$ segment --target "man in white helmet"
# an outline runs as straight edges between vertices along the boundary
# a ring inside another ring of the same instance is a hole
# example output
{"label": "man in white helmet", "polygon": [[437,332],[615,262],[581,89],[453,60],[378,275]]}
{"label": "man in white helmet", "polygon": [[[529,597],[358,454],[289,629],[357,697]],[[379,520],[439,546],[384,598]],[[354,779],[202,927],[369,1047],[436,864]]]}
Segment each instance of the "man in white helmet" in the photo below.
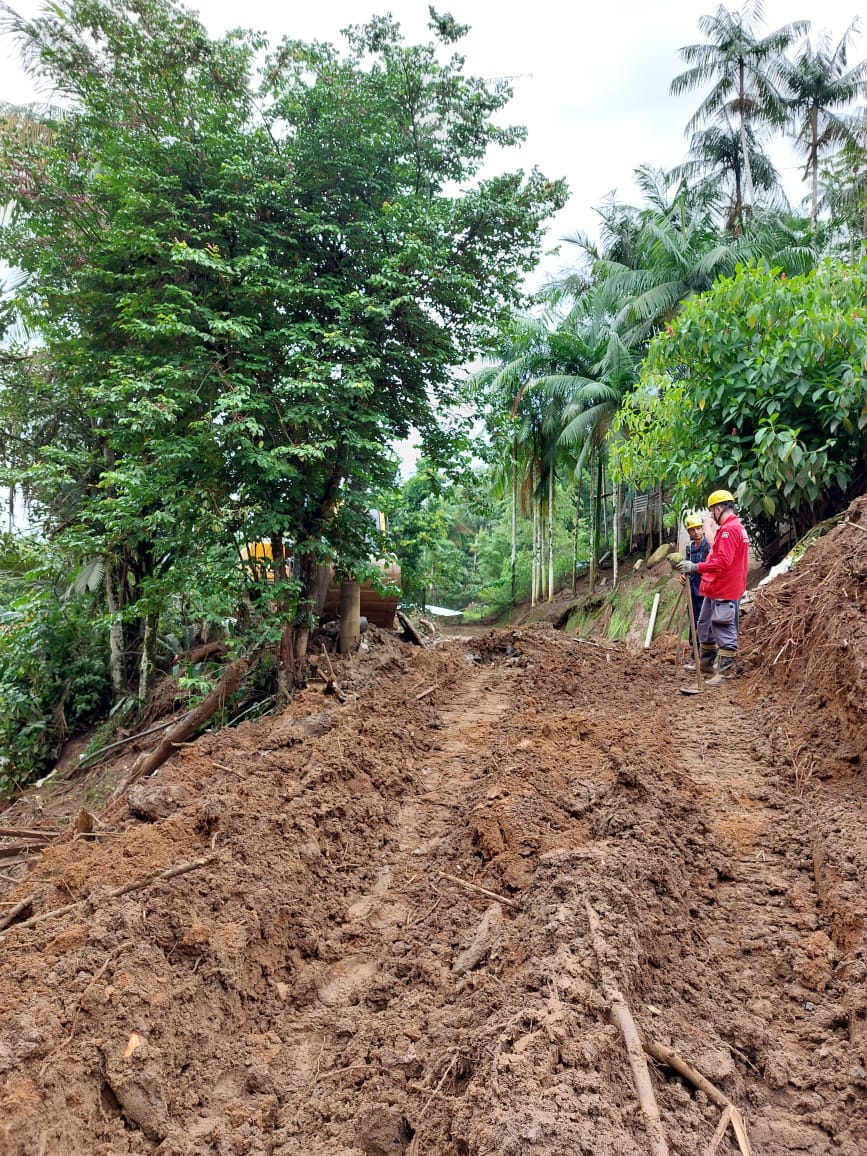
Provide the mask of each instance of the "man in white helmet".
{"label": "man in white helmet", "polygon": [[678,564],[678,569],[685,575],[700,574],[700,590],[703,600],[697,626],[700,645],[700,664],[702,672],[709,675],[718,661],[717,673],[705,683],[708,687],[734,678],[738,643],[738,604],[746,589],[749,543],[746,531],[736,514],[734,497],[729,491],[720,489],[710,494],[707,505],[718,528],[706,560],[698,563],[685,559]]}

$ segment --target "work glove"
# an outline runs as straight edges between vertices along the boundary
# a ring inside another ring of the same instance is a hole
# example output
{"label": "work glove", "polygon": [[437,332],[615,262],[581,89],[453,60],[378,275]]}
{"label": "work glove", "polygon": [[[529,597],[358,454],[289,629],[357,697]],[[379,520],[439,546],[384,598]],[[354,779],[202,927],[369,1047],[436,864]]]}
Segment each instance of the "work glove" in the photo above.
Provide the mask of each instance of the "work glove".
{"label": "work glove", "polygon": [[691,575],[699,572],[698,564],[685,559],[679,562],[677,567],[681,574],[686,574]]}

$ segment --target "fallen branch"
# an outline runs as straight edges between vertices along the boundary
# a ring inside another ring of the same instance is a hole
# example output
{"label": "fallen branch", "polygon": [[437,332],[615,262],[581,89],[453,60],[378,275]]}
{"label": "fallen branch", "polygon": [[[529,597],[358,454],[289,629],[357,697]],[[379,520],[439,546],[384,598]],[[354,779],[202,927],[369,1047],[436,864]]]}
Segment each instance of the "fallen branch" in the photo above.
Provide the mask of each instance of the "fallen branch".
{"label": "fallen branch", "polygon": [[127,745],[136,740],[164,730],[183,720],[189,712],[185,712],[180,718],[173,718],[166,722],[157,725],[144,731],[126,736],[84,756],[80,760],[78,766],[79,770],[95,765],[106,753],[121,746]]}
{"label": "fallen branch", "polygon": [[843,524],[859,530],[862,532],[867,533],[867,527],[865,527],[848,519],[846,519]]}
{"label": "fallen branch", "polygon": [[705,1150],[702,1156],[713,1156],[717,1150],[727,1129],[731,1119],[731,1110],[729,1106],[723,1112],[711,1142]]}
{"label": "fallen branch", "polygon": [[322,650],[322,654],[328,669],[328,675],[323,675],[326,685],[326,693],[333,693],[341,703],[345,702],[345,695],[338,683],[337,684],[335,673],[328,653],[326,648],[323,643]]}
{"label": "fallen branch", "polygon": [[422,700],[434,691],[434,690],[438,689],[438,684],[434,683],[423,691],[415,695],[416,702]]}
{"label": "fallen branch", "polygon": [[0,843],[0,858],[14,857],[32,850],[42,850],[53,840],[44,837],[37,839],[32,838],[12,843]]}
{"label": "fallen branch", "polygon": [[0,919],[0,930],[4,929],[14,922],[18,915],[19,915],[32,906],[35,896],[31,894],[16,904],[4,915]]}
{"label": "fallen branch", "polygon": [[609,1013],[613,1023],[618,1027],[623,1037],[641,1108],[644,1115],[647,1134],[652,1156],[670,1156],[641,1040],[633,1017],[624,997],[617,986],[614,975],[606,963],[606,946],[597,914],[586,900],[585,905],[593,945],[599,967],[603,994],[609,1006]]}
{"label": "fallen branch", "polygon": [[[219,854],[212,854],[160,871],[151,873],[132,882],[108,891],[107,898],[116,898],[141,889],[155,882],[169,880],[178,876],[206,866],[219,859]],[[60,916],[81,908],[88,903],[90,899],[82,899],[55,909],[40,913],[16,925],[13,930],[29,928],[47,919]],[[6,938],[8,931],[0,936],[0,942]]]}
{"label": "fallen branch", "polygon": [[739,1110],[728,1097],[705,1077],[674,1051],[666,1046],[646,1039],[643,1046],[648,1055],[675,1071],[707,1095],[709,1099],[730,1112],[730,1122],[741,1152],[745,1156],[751,1156],[751,1148],[747,1137],[743,1120]]}
{"label": "fallen branch", "polygon": [[251,666],[251,657],[242,657],[228,666],[212,691],[167,734],[153,751],[145,753],[136,761],[128,774],[120,781],[111,798],[116,801],[137,780],[150,774],[165,762],[175,752],[178,745],[183,743],[193,735],[197,729],[223,707],[230,696],[237,690]]}
{"label": "fallen branch", "polygon": [[396,616],[397,620],[410,641],[414,644],[422,648],[427,648],[427,644],[421,636],[410,618],[402,610],[396,610]]}
{"label": "fallen branch", "polygon": [[20,837],[23,839],[32,839],[49,841],[57,837],[61,833],[57,830],[48,830],[30,829],[14,827],[0,827],[0,837]]}
{"label": "fallen branch", "polygon": [[439,872],[440,877],[497,901],[519,911],[520,909],[520,903],[505,897],[483,887],[447,873]]}

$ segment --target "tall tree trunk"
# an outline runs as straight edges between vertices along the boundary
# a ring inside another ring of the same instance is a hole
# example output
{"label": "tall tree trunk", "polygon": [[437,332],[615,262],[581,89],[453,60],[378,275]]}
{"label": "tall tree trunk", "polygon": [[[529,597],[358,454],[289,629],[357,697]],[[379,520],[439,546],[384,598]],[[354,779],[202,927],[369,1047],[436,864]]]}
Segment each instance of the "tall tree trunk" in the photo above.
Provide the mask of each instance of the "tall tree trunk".
{"label": "tall tree trunk", "polygon": [[734,167],[735,189],[735,198],[732,215],[731,222],[733,234],[737,237],[742,236],[744,214],[742,180],[742,165],[736,157]]}
{"label": "tall tree trunk", "polygon": [[122,596],[116,585],[117,580],[116,569],[113,558],[107,553],[104,557],[104,576],[107,606],[109,613],[109,666],[113,695],[116,701],[128,691],[127,683],[124,648],[123,625],[120,619],[120,614],[122,607]]}
{"label": "tall tree trunk", "polygon": [[285,585],[289,577],[289,560],[286,554],[284,539],[281,534],[272,534],[270,538],[272,562],[274,570],[274,583],[282,587],[277,599],[277,612],[284,620],[278,650],[277,677],[277,707],[284,707],[293,699],[296,687],[296,669],[298,662],[296,643],[297,624],[295,620],[297,613],[291,617],[291,601]]}
{"label": "tall tree trunk", "polygon": [[548,602],[552,601],[554,597],[554,473],[553,467],[549,473],[548,500]]}
{"label": "tall tree trunk", "polygon": [[511,532],[510,581],[510,601],[513,608],[516,602],[517,537],[518,482],[517,457],[517,447],[516,439],[513,443],[511,471],[512,489]]}
{"label": "tall tree trunk", "polygon": [[[537,600],[539,575],[538,568],[538,539],[539,529],[538,525],[539,517],[538,502],[535,493],[535,487],[531,498],[533,515],[532,544],[531,587],[531,607],[535,607]],[[534,471],[531,479],[535,483]]]}
{"label": "tall tree trunk", "polygon": [[745,102],[745,84],[744,63],[742,60],[739,65],[739,78],[741,107],[740,116],[740,136],[743,160],[746,189],[746,209],[752,208],[754,194],[750,160],[749,158],[745,116],[743,111]]}
{"label": "tall tree trunk", "polygon": [[613,568],[612,577],[612,588],[616,588],[618,580],[619,552],[620,544],[620,514],[621,492],[621,484],[617,483],[615,487],[614,494],[613,537],[613,557],[612,564]]}
{"label": "tall tree trunk", "polygon": [[818,109],[815,104],[811,110],[811,144],[812,176],[811,209],[811,224],[814,232],[817,224],[818,203]]}
{"label": "tall tree trunk", "polygon": [[592,508],[592,533],[589,582],[589,593],[594,595],[598,576],[601,534],[600,536],[603,483],[603,477],[602,473],[603,463],[602,455],[600,447],[594,447],[591,462],[591,469],[593,489]]}
{"label": "tall tree trunk", "polygon": [[590,551],[588,581],[588,593],[592,596],[595,592],[595,586],[597,578],[598,558],[598,523],[599,519],[598,496],[598,486],[596,482],[596,464],[597,450],[595,446],[591,449],[589,466],[590,480]]}
{"label": "tall tree trunk", "polygon": [[580,513],[581,495],[580,497],[581,478],[579,471],[577,490],[575,504],[575,517],[573,534],[572,555],[572,571],[571,592],[573,596],[577,593],[577,576],[578,542]]}
{"label": "tall tree trunk", "polygon": [[346,580],[341,583],[339,601],[340,627],[339,641],[341,654],[347,654],[352,652],[358,647],[360,640],[360,583],[355,580]]}
{"label": "tall tree trunk", "polygon": [[152,685],[155,666],[155,659],[159,616],[158,612],[152,611],[145,615],[139,673],[138,699],[141,706],[146,706]]}

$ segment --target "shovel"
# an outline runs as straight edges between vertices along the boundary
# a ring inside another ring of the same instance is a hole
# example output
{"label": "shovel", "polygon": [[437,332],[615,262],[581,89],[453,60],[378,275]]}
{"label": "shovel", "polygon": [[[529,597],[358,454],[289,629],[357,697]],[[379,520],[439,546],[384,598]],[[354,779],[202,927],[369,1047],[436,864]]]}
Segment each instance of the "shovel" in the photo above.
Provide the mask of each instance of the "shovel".
{"label": "shovel", "polygon": [[[698,638],[691,591],[687,593],[686,599],[691,629],[691,634],[693,646],[693,658],[696,670],[696,687],[680,687],[681,693],[691,695],[704,693],[704,681],[700,663],[699,643]],[[687,580],[685,588],[690,584]]]}

